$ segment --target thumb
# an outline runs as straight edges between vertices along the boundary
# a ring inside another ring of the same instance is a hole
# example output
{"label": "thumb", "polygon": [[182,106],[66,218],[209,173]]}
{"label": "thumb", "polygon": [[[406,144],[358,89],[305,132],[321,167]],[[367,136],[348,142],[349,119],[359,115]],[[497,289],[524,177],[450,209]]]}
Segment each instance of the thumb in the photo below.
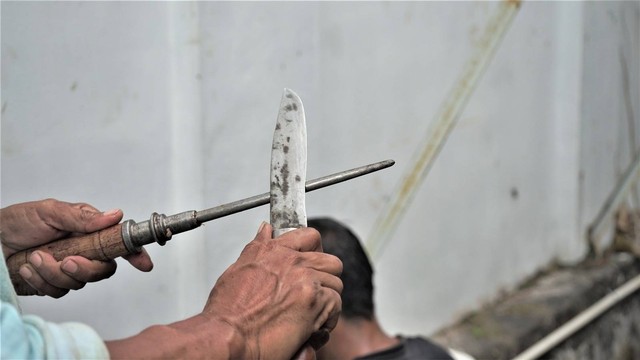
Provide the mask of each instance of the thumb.
{"label": "thumb", "polygon": [[119,223],[123,216],[122,210],[118,209],[111,210],[103,213],[92,206],[84,203],[77,203],[73,204],[60,201],[55,201],[49,206],[45,207],[44,213],[40,214],[46,223],[55,228],[62,231],[74,233],[89,233],[97,231]]}
{"label": "thumb", "polygon": [[255,239],[254,237],[254,241],[264,241],[271,240],[272,238],[272,226],[268,223],[263,221],[260,226],[257,233]]}
{"label": "thumb", "polygon": [[137,269],[144,272],[148,272],[152,270],[154,265],[149,255],[146,250],[147,249],[142,248],[142,250],[138,253],[130,254],[123,256],[129,263]]}

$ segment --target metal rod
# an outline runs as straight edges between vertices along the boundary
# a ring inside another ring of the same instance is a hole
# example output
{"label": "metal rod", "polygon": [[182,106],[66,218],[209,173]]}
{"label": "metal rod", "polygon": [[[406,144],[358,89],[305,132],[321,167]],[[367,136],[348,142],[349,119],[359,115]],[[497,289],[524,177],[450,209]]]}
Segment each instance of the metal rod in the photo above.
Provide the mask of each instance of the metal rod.
{"label": "metal rod", "polygon": [[536,359],[545,354],[570,336],[590,323],[603,313],[639,289],[640,289],[640,274],[613,291],[582,312],[554,331],[543,338],[514,358],[514,360],[531,360]]}
{"label": "metal rod", "polygon": [[640,169],[640,156],[637,156],[636,158],[627,169],[625,173],[609,195],[596,217],[589,227],[587,236],[589,241],[596,251],[598,251],[598,247],[599,239],[605,235],[606,225],[611,223],[607,222],[613,219],[613,213],[624,199],[631,187],[637,182]]}
{"label": "metal rod", "polygon": [[[268,192],[263,194],[225,204],[212,208],[197,212],[196,219],[201,223],[216,219],[270,203],[270,195]],[[367,165],[333,174],[312,180],[306,182],[305,186],[306,192],[308,192],[332,185],[364,175],[389,167],[395,164],[395,160],[386,160],[380,162]]]}

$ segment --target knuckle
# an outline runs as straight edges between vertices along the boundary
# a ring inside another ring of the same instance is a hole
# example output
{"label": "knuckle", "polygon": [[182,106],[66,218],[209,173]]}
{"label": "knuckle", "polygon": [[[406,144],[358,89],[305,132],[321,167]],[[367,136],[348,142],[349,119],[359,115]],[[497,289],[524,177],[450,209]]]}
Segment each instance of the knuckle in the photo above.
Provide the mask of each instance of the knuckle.
{"label": "knuckle", "polygon": [[87,271],[86,275],[77,280],[84,280],[84,282],[93,282],[102,280],[107,279],[114,275],[117,268],[114,264],[116,263],[105,263],[104,265],[102,264],[94,269]]}
{"label": "knuckle", "polygon": [[82,282],[77,285],[79,286],[74,287],[73,290],[79,290],[85,287],[86,283]]}
{"label": "knuckle", "polygon": [[97,274],[97,278],[98,280],[107,279],[111,277],[115,274],[116,270],[116,268],[114,267],[109,267],[107,270],[101,273]]}
{"label": "knuckle", "polygon": [[28,278],[30,279],[25,279],[25,282],[38,292],[42,292],[42,291],[44,287],[44,282],[39,276],[35,275]]}
{"label": "knuckle", "polygon": [[258,254],[265,251],[265,248],[269,248],[269,245],[272,243],[266,242],[257,242],[253,241],[249,243],[248,243],[241,252],[242,256],[255,256],[255,254]]}
{"label": "knuckle", "polygon": [[89,222],[95,218],[98,214],[97,212],[88,209],[82,208],[79,213],[79,220],[85,224]]}
{"label": "knuckle", "polygon": [[58,200],[57,200],[53,198],[47,198],[41,201],[42,205],[47,206],[54,206],[58,204]]}
{"label": "knuckle", "polygon": [[305,267],[306,259],[301,253],[296,252],[292,254],[286,258],[287,262],[291,264],[294,267]]}
{"label": "knuckle", "polygon": [[315,306],[321,297],[321,293],[323,289],[319,283],[315,281],[303,281],[299,289],[301,297],[311,307]]}
{"label": "knuckle", "polygon": [[340,297],[344,288],[344,284],[340,278],[339,277],[335,277],[335,283],[332,283],[331,286],[335,291],[338,297]]}
{"label": "knuckle", "polygon": [[314,245],[318,248],[322,249],[321,237],[320,233],[314,228],[305,228],[309,235],[310,239]]}
{"label": "knuckle", "polygon": [[341,260],[336,256],[329,254],[325,254],[326,256],[325,260],[330,269],[335,270],[333,271],[337,274],[341,274],[343,270],[343,264]]}

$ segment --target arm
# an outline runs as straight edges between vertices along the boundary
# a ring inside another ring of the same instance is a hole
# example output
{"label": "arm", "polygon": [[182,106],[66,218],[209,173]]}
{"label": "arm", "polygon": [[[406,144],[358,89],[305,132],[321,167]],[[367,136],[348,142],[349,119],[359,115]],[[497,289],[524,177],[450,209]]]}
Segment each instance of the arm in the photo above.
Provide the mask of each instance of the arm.
{"label": "arm", "polygon": [[[0,210],[0,232],[2,248],[5,259],[19,251],[74,235],[94,232],[116,224],[121,220],[123,215],[121,210],[113,210],[102,213],[89,204],[79,203],[74,204],[51,199],[13,205]],[[20,267],[20,274],[32,288],[27,292],[18,295],[47,295],[58,298],[66,294],[71,289],[81,289],[86,283],[106,279],[115,273],[117,264],[114,260],[105,262],[90,260],[80,256],[70,256],[58,262],[46,252],[36,251],[29,257],[29,263]],[[125,257],[132,265],[142,271],[151,271],[153,264],[144,249],[141,253]]]}
{"label": "arm", "polygon": [[95,331],[85,325],[77,323],[65,323],[59,324],[48,322],[39,317],[32,315],[21,315],[4,260],[0,262],[0,297],[2,301],[0,305],[0,333],[1,338],[0,359],[42,359],[46,358],[63,359],[105,359],[110,356],[104,343]]}
{"label": "arm", "polygon": [[[236,262],[221,275],[211,292],[203,311],[198,315],[172,324],[153,326],[130,338],[105,342],[111,358],[200,358],[241,359],[250,358],[273,359],[289,359],[306,343],[319,348],[328,339],[328,333],[335,327],[341,306],[342,283],[338,277],[343,266],[336,257],[322,253],[319,233],[313,229],[305,228],[287,233],[276,239],[271,238],[271,225],[263,224],[255,239],[247,245]],[[118,211],[113,219],[105,219],[110,213],[98,213],[86,204],[69,204],[51,200],[28,203],[0,210],[0,217],[5,257],[20,249],[20,244],[29,247],[75,232],[89,232],[119,222],[122,216]],[[55,347],[77,355],[71,356],[85,358],[83,351],[102,353],[106,346],[89,327],[79,324],[52,324],[38,319],[34,321],[45,326],[32,326],[25,316],[19,315],[14,305],[6,303],[3,295],[2,312],[3,335],[7,326],[16,326],[17,341],[28,354],[58,354],[58,350],[42,349],[43,344],[59,344]],[[43,262],[34,268],[34,274],[59,291],[63,291],[42,268],[52,267],[53,274],[59,274],[63,263],[45,264],[46,254],[43,254]],[[82,226],[70,225],[60,209],[78,209],[83,215]],[[11,286],[3,261],[3,288]],[[3,338],[2,352],[17,351]],[[19,237],[21,230],[30,236]],[[33,225],[25,227],[14,227],[17,224]],[[87,264],[99,267],[103,264]]]}
{"label": "arm", "polygon": [[335,257],[321,252],[320,236],[314,229],[306,228],[287,233],[274,240],[271,236],[271,225],[263,224],[255,239],[245,247],[237,261],[226,270],[217,281],[202,312],[194,317],[168,325],[153,326],[132,337],[122,340],[106,342],[113,359],[132,357],[132,353],[141,358],[188,358],[205,357],[219,359],[290,359],[311,337],[324,339],[314,346],[321,346],[328,338],[328,332],[335,327],[341,306],[342,283],[338,277],[342,269],[342,263]]}
{"label": "arm", "polygon": [[47,358],[56,359],[109,359],[109,353],[104,343],[96,332],[88,326],[78,323],[64,323],[58,324],[46,321],[39,317],[32,315],[22,315],[14,305],[4,301],[0,306],[0,321],[2,337],[2,346],[0,346],[0,359],[43,359]]}

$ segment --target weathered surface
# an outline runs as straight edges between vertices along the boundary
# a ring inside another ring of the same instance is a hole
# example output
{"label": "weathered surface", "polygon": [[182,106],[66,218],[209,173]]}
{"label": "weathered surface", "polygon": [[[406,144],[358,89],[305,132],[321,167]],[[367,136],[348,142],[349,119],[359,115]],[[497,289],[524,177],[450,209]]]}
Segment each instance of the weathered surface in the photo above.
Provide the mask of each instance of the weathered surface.
{"label": "weathered surface", "polygon": [[640,292],[635,294],[624,300],[573,336],[544,356],[545,359],[579,360],[584,359],[600,359],[625,360],[640,359]]}
{"label": "weathered surface", "polygon": [[[627,254],[614,254],[603,259],[587,261],[580,265],[573,267],[551,269],[529,281],[516,291],[466,317],[458,323],[440,330],[432,339],[447,346],[462,350],[479,359],[505,359],[512,358],[631,278],[640,273],[640,261]],[[638,327],[640,314],[640,294],[637,292],[619,304],[554,350],[548,357],[568,359],[588,359],[640,358],[637,345],[631,346],[631,342],[640,343]],[[634,321],[628,313],[633,310]]]}

